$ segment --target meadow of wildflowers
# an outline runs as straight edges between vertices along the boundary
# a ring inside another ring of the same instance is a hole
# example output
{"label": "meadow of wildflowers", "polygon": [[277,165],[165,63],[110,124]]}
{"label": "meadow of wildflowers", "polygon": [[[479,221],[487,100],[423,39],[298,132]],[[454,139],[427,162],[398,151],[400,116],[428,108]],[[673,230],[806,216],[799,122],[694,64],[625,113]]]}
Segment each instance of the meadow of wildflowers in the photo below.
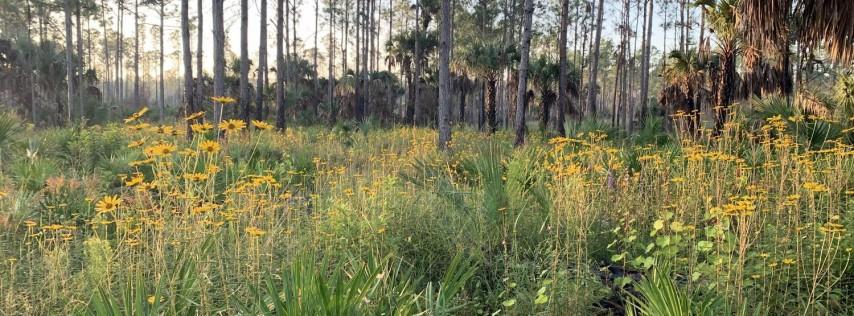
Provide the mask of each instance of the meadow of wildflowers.
{"label": "meadow of wildflowers", "polygon": [[198,112],[187,117],[190,127],[152,124],[142,109],[118,125],[31,130],[21,126],[0,155],[0,315],[132,314],[390,315],[528,315],[667,314],[812,315],[847,314],[854,308],[854,274],[851,267],[854,221],[854,153],[850,144],[833,138],[817,142],[791,130],[804,128],[803,118],[772,116],[757,126],[734,119],[719,136],[703,131],[662,136],[651,142],[600,131],[577,129],[570,138],[532,139],[526,147],[511,149],[510,134],[487,135],[468,129],[456,130],[448,152],[435,150],[435,130],[408,127],[378,128],[370,126],[294,127],[278,133],[267,122],[226,120],[216,126]]}

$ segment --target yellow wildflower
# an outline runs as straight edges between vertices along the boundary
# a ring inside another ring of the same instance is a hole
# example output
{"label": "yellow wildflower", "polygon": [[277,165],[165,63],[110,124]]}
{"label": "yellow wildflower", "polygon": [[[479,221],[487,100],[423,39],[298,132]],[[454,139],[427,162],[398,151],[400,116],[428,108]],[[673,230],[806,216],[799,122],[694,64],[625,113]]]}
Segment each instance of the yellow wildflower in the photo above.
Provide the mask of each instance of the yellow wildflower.
{"label": "yellow wildflower", "polygon": [[204,111],[201,111],[191,114],[184,119],[187,121],[191,121],[200,118],[204,115]]}
{"label": "yellow wildflower", "polygon": [[145,140],[147,139],[143,138],[142,139],[135,141],[132,142],[127,145],[128,148],[134,148],[138,147],[142,145],[147,141]]}
{"label": "yellow wildflower", "polygon": [[231,104],[237,102],[237,100],[231,97],[227,96],[215,96],[210,98],[212,101],[221,103],[222,104]]}
{"label": "yellow wildflower", "polygon": [[140,118],[149,111],[148,107],[143,107],[143,108],[138,111],[139,112],[134,113],[123,121],[126,123],[129,123],[134,121]]}
{"label": "yellow wildflower", "polygon": [[191,130],[196,133],[203,133],[208,131],[212,129],[213,125],[210,123],[205,123],[200,123],[192,124],[191,126]]}
{"label": "yellow wildflower", "polygon": [[129,187],[133,187],[137,185],[138,185],[144,181],[144,175],[141,173],[135,173],[133,177],[125,182],[125,186]]}
{"label": "yellow wildflower", "polygon": [[256,129],[263,130],[268,130],[272,128],[273,126],[263,121],[256,120],[252,120],[252,124]]}
{"label": "yellow wildflower", "polygon": [[203,152],[210,154],[214,153],[219,151],[221,147],[220,146],[218,142],[214,141],[207,140],[202,142],[199,145],[199,149]]}
{"label": "yellow wildflower", "polygon": [[231,120],[226,120],[222,122],[219,124],[219,128],[223,131],[229,133],[239,131],[246,127],[246,123],[241,120],[233,119],[229,119]]}
{"label": "yellow wildflower", "polygon": [[106,212],[110,212],[118,208],[122,201],[118,196],[112,195],[114,196],[106,196],[101,199],[96,205],[96,211],[103,213]]}
{"label": "yellow wildflower", "polygon": [[254,226],[250,227],[248,227],[245,229],[246,233],[253,237],[258,237],[264,235],[266,232]]}

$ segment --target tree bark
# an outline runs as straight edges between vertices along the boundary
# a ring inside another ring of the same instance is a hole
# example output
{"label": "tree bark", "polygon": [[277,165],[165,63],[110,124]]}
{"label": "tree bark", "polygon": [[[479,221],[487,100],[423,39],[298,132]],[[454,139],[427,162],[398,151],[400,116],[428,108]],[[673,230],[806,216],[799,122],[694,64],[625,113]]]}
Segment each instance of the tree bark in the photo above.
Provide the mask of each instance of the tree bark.
{"label": "tree bark", "polygon": [[362,28],[364,27],[362,23],[362,0],[356,0],[354,27],[355,29],[356,48],[355,46],[356,54],[355,76],[356,80],[354,89],[355,97],[355,101],[353,104],[353,113],[351,113],[356,120],[361,120],[362,92],[362,59],[365,57],[362,53]]}
{"label": "tree bark", "polygon": [[497,78],[491,77],[486,79],[485,101],[485,112],[487,129],[487,133],[491,135],[495,133],[497,128],[496,115],[496,92]]}
{"label": "tree bark", "polygon": [[140,87],[139,58],[139,0],[135,0],[134,13],[134,79],[133,104],[135,110],[140,108]]}
{"label": "tree bark", "polygon": [[451,94],[450,87],[450,72],[449,68],[450,58],[450,36],[451,29],[450,4],[450,0],[442,0],[441,9],[441,31],[440,35],[439,86],[439,100],[438,123],[439,128],[438,149],[445,150],[451,138],[451,130],[449,117],[450,113]]}
{"label": "tree bark", "polygon": [[[559,135],[565,137],[565,112],[568,105],[568,95],[567,97],[568,81],[567,40],[569,0],[561,0],[560,22],[560,26],[558,39],[559,57],[560,68],[559,73],[558,108],[558,113],[556,125]],[[544,109],[546,121],[548,117],[548,112]],[[543,126],[547,126],[544,122]],[[543,102],[545,106],[545,100]]]}
{"label": "tree bark", "polygon": [[518,84],[516,106],[516,115],[515,120],[516,138],[513,146],[521,146],[525,142],[526,120],[527,80],[528,73],[529,55],[530,45],[532,33],[532,15],[534,11],[533,0],[525,0],[523,28],[520,45],[521,49],[521,56],[518,69]]}
{"label": "tree bark", "polygon": [[260,13],[259,62],[256,89],[256,111],[255,116],[258,121],[265,119],[263,114],[265,101],[264,92],[266,86],[267,76],[267,0],[260,0]]}
{"label": "tree bark", "polygon": [[603,9],[604,1],[600,0],[597,6],[597,17],[596,28],[593,43],[593,50],[590,63],[591,63],[588,83],[587,100],[587,114],[589,118],[596,118],[596,97],[597,93],[596,88],[597,82],[598,64],[600,52],[600,48],[603,14]]}
{"label": "tree bark", "polygon": [[240,50],[241,54],[239,87],[240,91],[240,106],[242,114],[241,117],[249,125],[250,117],[250,105],[251,107],[249,80],[248,76],[249,68],[248,35],[248,0],[241,0],[241,16],[240,20],[241,26],[240,30],[241,36],[241,46]]}
{"label": "tree bark", "polygon": [[[192,60],[192,54],[190,46],[189,13],[189,0],[181,0],[181,23],[182,45],[182,52],[184,72],[183,81],[184,79],[184,97],[185,107],[184,112],[185,116],[195,112],[194,99]],[[192,139],[192,131],[191,126],[192,122],[187,121],[187,131],[188,139]]]}
{"label": "tree bark", "polygon": [[82,104],[83,99],[81,97],[85,91],[84,76],[84,54],[82,34],[82,30],[81,13],[82,15],[81,0],[76,1],[75,32],[76,38],[77,60],[75,64],[76,68],[77,84],[75,91],[78,98],[78,109],[77,117],[82,118],[84,114],[83,103]]}
{"label": "tree bark", "polygon": [[[213,12],[213,30],[214,84],[214,96],[220,97],[225,96],[224,84],[225,70],[225,59],[224,52],[225,38],[223,20],[223,4],[224,0],[213,0],[212,10]],[[215,114],[214,120],[217,127],[220,123],[223,115],[223,105],[218,102],[214,102]],[[220,135],[218,128],[217,135]]]}
{"label": "tree bark", "polygon": [[72,34],[72,15],[70,3],[71,0],[64,0],[65,28],[65,44],[66,66],[67,97],[67,123],[70,125],[72,121],[72,109],[74,105],[74,71],[72,51],[73,47]]}
{"label": "tree bark", "polygon": [[648,115],[649,82],[650,62],[650,48],[652,24],[653,6],[653,0],[646,0],[644,19],[644,33],[643,54],[641,70],[641,102],[640,125],[643,126]]}
{"label": "tree bark", "polygon": [[285,110],[285,101],[284,80],[285,76],[284,43],[285,40],[284,35],[285,21],[284,16],[285,8],[285,4],[284,0],[278,0],[277,13],[277,32],[276,36],[277,44],[277,55],[276,59],[277,63],[276,72],[276,98],[277,110],[276,127],[280,130],[284,130]]}
{"label": "tree bark", "polygon": [[342,30],[343,36],[342,59],[342,77],[346,75],[349,69],[348,62],[348,54],[350,30],[349,26],[350,22],[350,12],[349,12],[351,0],[344,0],[345,7],[344,10],[344,27]]}
{"label": "tree bark", "polygon": [[328,93],[328,104],[330,112],[330,122],[335,122],[337,115],[337,110],[334,101],[334,87],[335,83],[334,72],[334,53],[335,49],[334,40],[334,28],[335,22],[334,18],[335,0],[330,0],[329,17],[329,44],[328,51],[329,55],[328,62],[328,73],[327,77]]}
{"label": "tree bark", "polygon": [[[319,26],[319,1],[315,0],[315,29],[314,40],[313,63],[313,70],[314,90],[314,94],[317,96],[320,92],[319,82],[318,67],[318,52],[319,48],[318,44]],[[318,109],[319,99],[318,97],[318,102],[314,102],[314,106],[313,108],[315,119],[318,115]]]}
{"label": "tree bark", "polygon": [[164,66],[164,7],[164,2],[166,1],[160,0],[160,22],[159,31],[160,39],[159,43],[160,47],[159,62],[159,88],[158,86],[159,94],[159,121],[163,121],[165,114],[165,99]]}
{"label": "tree bark", "polygon": [[291,77],[290,64],[291,53],[290,34],[290,30],[289,26],[290,22],[290,0],[285,0],[284,5],[283,32],[284,30],[283,40],[284,44],[284,61],[285,59],[283,76],[282,77],[285,84],[289,83]]}
{"label": "tree bark", "polygon": [[203,81],[204,72],[203,68],[204,62],[203,57],[204,45],[204,22],[204,17],[203,10],[204,0],[197,0],[197,17],[198,21],[196,54],[197,72],[195,84],[195,98],[201,106],[205,98],[204,93],[204,79]]}
{"label": "tree bark", "polygon": [[118,7],[117,13],[118,27],[118,32],[116,32],[116,44],[117,48],[116,53],[115,67],[116,75],[116,94],[118,98],[119,106],[123,105],[124,99],[124,90],[123,67],[123,50],[124,46],[123,39],[123,34],[124,0],[119,0],[117,7]]}
{"label": "tree bark", "polygon": [[414,90],[414,107],[413,124],[417,124],[421,120],[420,97],[421,59],[420,61],[421,53],[420,41],[421,37],[420,35],[421,21],[421,4],[420,0],[416,0],[416,11],[415,15],[416,19],[415,24],[415,44],[414,46],[415,50],[414,54],[415,72],[413,80]]}

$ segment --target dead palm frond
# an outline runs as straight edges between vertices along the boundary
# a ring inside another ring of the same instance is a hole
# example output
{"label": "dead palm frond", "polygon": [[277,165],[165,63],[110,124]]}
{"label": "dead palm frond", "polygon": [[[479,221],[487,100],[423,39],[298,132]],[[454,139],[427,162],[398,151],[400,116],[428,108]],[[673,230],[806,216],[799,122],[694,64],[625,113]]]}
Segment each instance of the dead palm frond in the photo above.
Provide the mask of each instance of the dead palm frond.
{"label": "dead palm frond", "polygon": [[[849,63],[854,61],[854,18],[854,1],[848,0],[804,0],[796,2],[792,0],[741,0],[739,5],[740,15],[740,25],[745,34],[746,41],[759,48],[769,47],[781,54],[788,54],[788,42],[792,33],[798,40],[813,48],[822,45],[830,59],[839,63]],[[793,32],[792,27],[798,27]]]}

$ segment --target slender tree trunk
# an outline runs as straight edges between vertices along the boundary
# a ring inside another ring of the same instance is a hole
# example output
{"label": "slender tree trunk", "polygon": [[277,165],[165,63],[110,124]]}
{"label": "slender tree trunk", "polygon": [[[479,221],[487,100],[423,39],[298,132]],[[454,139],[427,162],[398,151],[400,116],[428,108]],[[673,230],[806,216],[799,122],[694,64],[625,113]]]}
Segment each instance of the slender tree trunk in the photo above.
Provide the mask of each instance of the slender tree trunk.
{"label": "slender tree trunk", "polygon": [[438,146],[440,150],[444,150],[451,139],[451,130],[449,117],[450,113],[451,93],[450,88],[450,70],[449,66],[450,60],[451,17],[450,10],[450,0],[443,0],[441,4],[441,29],[439,46],[440,50],[439,71],[439,102],[438,121],[439,131]]}
{"label": "slender tree trunk", "polygon": [[375,12],[376,0],[370,0],[370,45],[371,57],[370,72],[376,71],[376,55],[377,57],[376,48],[376,40],[375,42],[377,26],[376,25]]}
{"label": "slender tree trunk", "polygon": [[277,112],[276,127],[280,130],[284,130],[285,110],[285,100],[284,79],[285,75],[284,44],[285,39],[284,37],[285,21],[284,16],[285,8],[285,4],[284,0],[278,0],[277,11],[277,32],[276,36],[277,44],[277,55],[276,59],[277,63],[276,74],[276,96]]}
{"label": "slender tree trunk", "polygon": [[[569,0],[561,0],[560,22],[560,26],[558,38],[559,60],[560,67],[559,74],[558,107],[558,115],[556,125],[558,132],[560,136],[565,136],[565,112],[568,105],[568,98],[567,94],[568,84],[568,79],[567,42],[568,15],[569,5]],[[545,119],[547,120],[548,116],[548,112],[544,110]],[[577,29],[576,31],[576,40],[577,38]],[[544,122],[543,126],[547,126]]]}
{"label": "slender tree trunk", "polygon": [[529,60],[529,54],[532,31],[532,17],[534,10],[533,0],[525,0],[523,20],[523,28],[520,45],[521,49],[521,56],[518,69],[518,85],[516,105],[516,114],[515,121],[516,137],[514,145],[518,147],[524,144],[525,139],[526,125],[527,83]]}
{"label": "slender tree trunk", "polygon": [[[224,87],[225,67],[225,59],[224,52],[225,38],[223,20],[223,4],[224,0],[212,0],[213,32],[214,81],[214,96],[221,97],[226,95]],[[223,105],[218,102],[214,102],[214,120],[217,127],[220,123],[223,115]],[[220,135],[218,128],[217,135]]]}
{"label": "slender tree trunk", "polygon": [[328,74],[327,78],[328,92],[328,104],[330,111],[330,121],[335,122],[337,115],[337,109],[334,100],[334,88],[335,84],[334,71],[334,53],[335,49],[334,40],[334,26],[335,22],[334,18],[335,0],[330,0],[331,7],[329,9],[329,43],[328,52],[329,56],[328,61]]}
{"label": "slender tree trunk", "polygon": [[679,38],[680,51],[684,53],[687,51],[686,44],[686,35],[685,31],[686,31],[685,9],[686,5],[685,0],[680,0],[679,3],[680,7],[679,12],[680,13],[679,28],[680,33]]}
{"label": "slender tree trunk", "polygon": [[[36,84],[34,74],[33,57],[26,58],[28,72],[29,74],[28,82],[30,90],[30,115],[34,126],[38,126],[36,100]],[[26,25],[27,38],[31,43],[35,43],[30,26],[33,22],[30,0],[25,0],[26,8],[26,19],[27,27]]]}
{"label": "slender tree trunk", "polygon": [[460,78],[460,82],[456,83],[459,89],[459,121],[461,124],[465,124],[465,115],[466,101],[468,89],[469,82],[466,82],[468,79],[462,76]]}
{"label": "slender tree trunk", "polygon": [[420,99],[421,63],[420,31],[421,25],[421,4],[420,0],[416,0],[416,7],[415,36],[416,40],[414,46],[415,50],[414,57],[415,68],[414,83],[414,111],[413,124],[416,124],[422,120],[421,116]]}
{"label": "slender tree trunk", "polygon": [[72,121],[72,109],[74,106],[74,83],[73,85],[74,77],[74,68],[72,52],[73,48],[72,33],[72,15],[70,1],[72,0],[64,0],[65,28],[65,44],[66,66],[67,97],[67,123],[70,125]]}
{"label": "slender tree trunk", "polygon": [[487,127],[487,133],[491,135],[495,133],[497,128],[496,115],[496,93],[497,79],[493,77],[486,78],[485,101],[485,116]]}
{"label": "slender tree trunk", "polygon": [[139,0],[135,0],[134,13],[134,82],[133,101],[134,109],[139,109],[141,105],[140,102],[140,89],[139,54]]}
{"label": "slender tree trunk", "polygon": [[264,112],[265,97],[264,92],[267,83],[267,0],[260,0],[260,20],[259,53],[259,62],[256,89],[256,111],[255,116],[257,120],[262,121],[264,118],[263,112]]}
{"label": "slender tree trunk", "polygon": [[83,101],[82,97],[85,91],[84,75],[85,67],[83,60],[84,60],[84,55],[82,34],[81,9],[82,11],[80,0],[76,1],[75,32],[76,38],[77,60],[75,65],[76,67],[77,84],[75,91],[78,98],[78,110],[77,116],[81,119],[84,115]]}
{"label": "slender tree trunk", "polygon": [[288,84],[291,78],[290,64],[291,53],[290,34],[290,30],[289,26],[290,22],[290,0],[285,0],[284,5],[284,18],[283,22],[284,24],[283,29],[284,33],[283,37],[284,45],[284,60],[285,58],[283,77],[283,83]]}
{"label": "slender tree trunk", "polygon": [[[620,79],[623,74],[624,70],[624,64],[622,43],[621,42],[618,54],[616,60],[617,64],[616,65],[614,81],[613,88],[611,116],[611,124],[615,129],[618,125],[618,91]],[[605,81],[605,78],[602,79]]]}
{"label": "slender tree trunk", "polygon": [[[313,63],[313,70],[314,90],[314,94],[317,95],[320,93],[319,81],[318,68],[318,52],[319,48],[318,44],[319,26],[319,1],[315,0],[315,29],[314,40]],[[315,117],[319,116],[318,115],[318,103],[320,102],[315,102],[313,109]],[[318,97],[318,101],[320,100]]]}
{"label": "slender tree trunk", "polygon": [[[292,47],[293,61],[297,60],[299,54],[297,50],[298,47],[297,42],[298,38],[297,37],[297,3],[298,0],[292,0],[291,5],[291,26],[292,30],[291,39],[292,42],[291,47]],[[291,75],[296,79],[296,68],[293,68]]]}
{"label": "slender tree trunk", "polygon": [[349,26],[350,22],[350,6],[351,0],[344,0],[345,5],[344,12],[344,27],[342,31],[344,40],[343,44],[342,59],[342,77],[346,75],[349,69],[348,64],[348,54],[349,42],[350,30]]}
{"label": "slender tree trunk", "polygon": [[355,29],[355,35],[356,45],[355,47],[356,53],[355,76],[356,80],[354,89],[355,97],[355,101],[353,104],[353,117],[357,120],[361,120],[362,87],[362,72],[361,67],[362,63],[361,61],[364,57],[362,53],[362,0],[356,0],[354,27]]}
{"label": "slender tree trunk", "polygon": [[123,51],[124,45],[123,28],[124,6],[124,0],[119,0],[117,13],[118,27],[118,31],[116,34],[116,44],[117,48],[116,53],[116,69],[115,67],[116,75],[116,94],[118,98],[119,106],[122,106],[124,101],[124,93],[123,62]]}
{"label": "slender tree trunk", "polygon": [[[184,69],[184,92],[183,90],[185,106],[184,111],[185,116],[195,112],[194,99],[192,60],[192,54],[190,46],[189,12],[189,0],[181,0],[181,24],[183,65]],[[191,126],[192,122],[187,121],[187,127],[188,139],[192,139],[192,131]]]}
{"label": "slender tree trunk", "polygon": [[248,0],[241,0],[240,3],[241,9],[240,26],[241,39],[240,50],[241,54],[239,87],[240,91],[240,99],[241,117],[248,125],[250,120],[250,105],[251,107],[249,80],[248,76],[249,68],[248,35]]}
{"label": "slender tree trunk", "polygon": [[362,97],[359,103],[357,119],[363,120],[367,108],[366,104],[369,97],[368,81],[369,71],[369,59],[371,58],[369,52],[369,46],[370,20],[369,13],[370,15],[369,4],[370,0],[366,0],[363,4],[363,12],[362,17],[363,21],[362,26],[363,32],[362,41],[363,39],[362,50],[362,70],[360,78],[360,84],[362,87]]}
{"label": "slender tree trunk", "polygon": [[640,118],[641,126],[643,126],[649,113],[648,107],[650,63],[651,38],[653,9],[653,0],[646,0],[644,19],[644,34],[643,53],[641,71],[641,109]]}
{"label": "slender tree trunk", "polygon": [[196,99],[200,105],[203,104],[205,98],[204,93],[204,72],[203,67],[204,63],[203,56],[204,48],[203,43],[204,35],[204,17],[203,10],[204,0],[197,0],[197,18],[198,22],[196,56],[196,70],[197,72],[195,84]]}
{"label": "slender tree trunk", "polygon": [[[165,104],[164,61],[164,14],[165,16],[164,7],[164,1],[160,1],[160,29],[159,27],[160,38],[159,45],[160,43],[159,66],[159,119],[162,123],[165,117]],[[189,75],[192,76],[192,73]]]}
{"label": "slender tree trunk", "polygon": [[402,66],[402,71],[406,79],[408,93],[406,94],[407,100],[404,116],[405,118],[405,122],[411,125],[415,125],[415,99],[413,79],[413,75],[411,70],[412,66],[412,61]]}
{"label": "slender tree trunk", "polygon": [[[389,43],[391,41],[393,37],[393,33],[394,29],[393,30],[394,9],[394,0],[389,0],[389,8],[388,29],[388,39]],[[387,65],[388,69],[386,70],[391,71],[391,66]]]}
{"label": "slender tree trunk", "polygon": [[602,28],[604,0],[599,0],[596,10],[597,10],[597,17],[596,28],[593,43],[593,51],[591,55],[590,68],[587,96],[587,113],[590,118],[596,118],[596,97],[597,93],[596,89],[597,81],[598,65],[600,50],[601,34]]}
{"label": "slender tree trunk", "polygon": [[[106,76],[103,89],[105,95],[111,94],[108,84],[112,81],[110,77],[112,72],[110,68],[111,68],[110,54],[108,42],[108,33],[106,15],[106,0],[101,0],[101,4],[102,8],[101,13],[101,24],[104,38],[103,42],[104,60],[104,73]],[[107,106],[108,111],[107,114],[107,119],[108,121],[112,119],[112,106]]]}

